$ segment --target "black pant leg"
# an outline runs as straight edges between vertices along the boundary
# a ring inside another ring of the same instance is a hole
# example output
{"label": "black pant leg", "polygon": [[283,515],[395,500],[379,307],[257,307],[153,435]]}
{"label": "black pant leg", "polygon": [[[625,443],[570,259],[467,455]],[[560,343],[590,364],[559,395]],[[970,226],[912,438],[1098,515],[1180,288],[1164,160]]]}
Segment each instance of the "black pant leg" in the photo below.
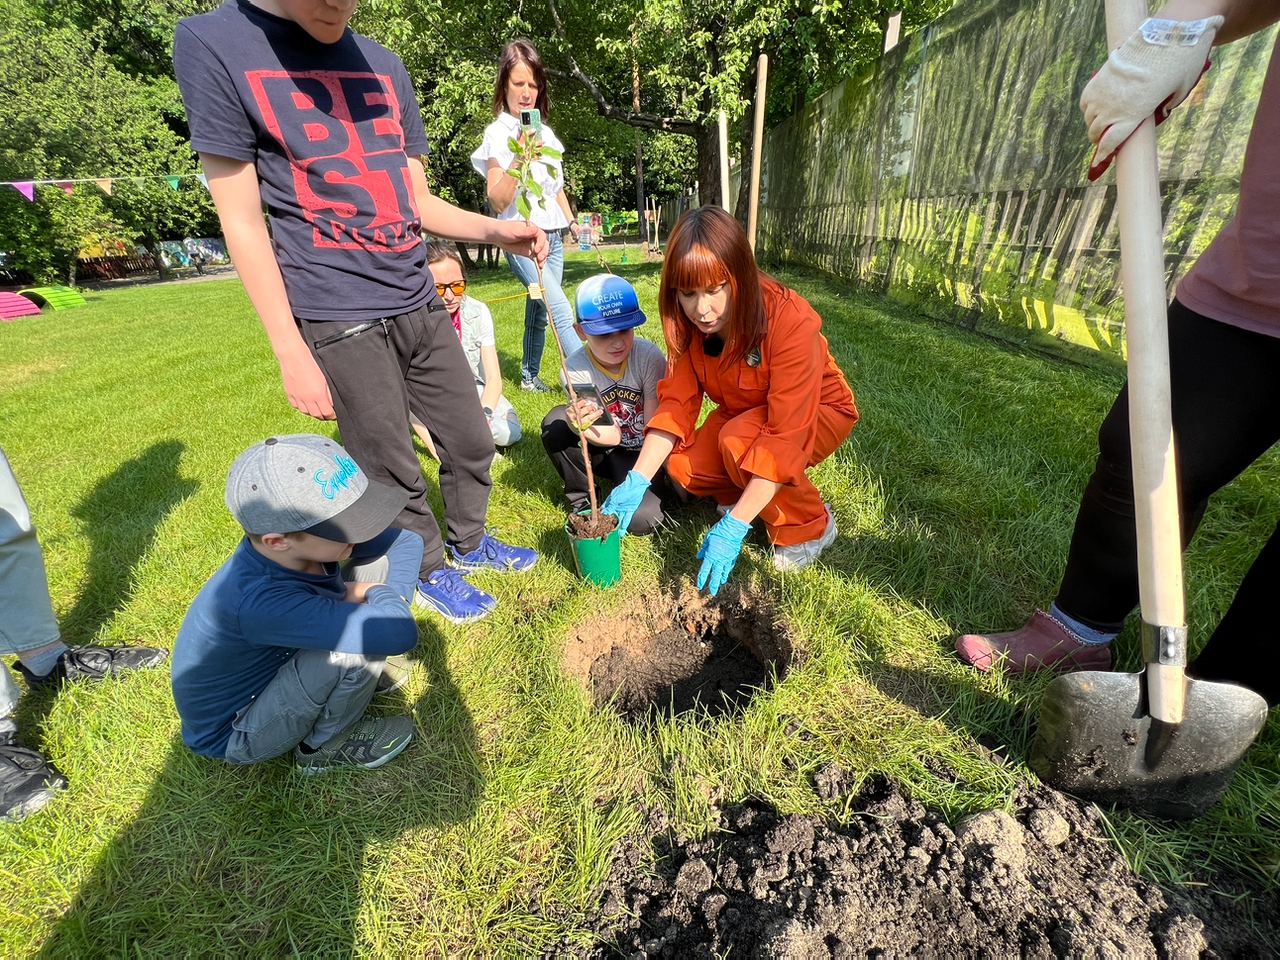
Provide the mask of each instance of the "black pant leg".
{"label": "black pant leg", "polygon": [[406,362],[405,379],[409,404],[432,436],[440,462],[439,475],[449,542],[462,554],[477,549],[482,538],[492,484],[490,470],[496,448],[475,386],[474,376],[446,310],[441,304],[433,310],[422,309],[405,316],[396,334]]}
{"label": "black pant leg", "polygon": [[[1223,324],[1190,311],[1175,300],[1169,311],[1172,417],[1177,451],[1184,543],[1190,540],[1212,494],[1236,477],[1280,437],[1280,340]],[[1139,600],[1127,388],[1122,390],[1099,431],[1099,459],[1082,498],[1057,604],[1069,615],[1099,629],[1118,630]]]}
{"label": "black pant leg", "polygon": [[[583,465],[579,435],[569,427],[565,405],[558,405],[548,412],[542,423],[541,433],[543,446],[554,468],[563,481],[565,497],[570,507],[589,502],[589,487],[586,472]],[[605,448],[588,445],[593,471],[598,475]]]}
{"label": "black pant leg", "polygon": [[[660,470],[651,483],[629,524],[627,532],[634,535],[649,535],[664,521],[663,498],[666,487],[665,470]],[[607,449],[597,472],[597,478],[607,481],[611,487],[621,483],[634,467],[640,452],[639,448],[626,448],[620,446]]]}
{"label": "black pant leg", "polygon": [[1280,585],[1280,525],[1278,525],[1243,580],[1231,606],[1199,655],[1188,667],[1192,675],[1204,679],[1231,682],[1251,688],[1261,694],[1273,708],[1280,704],[1280,633],[1274,606],[1276,592]]}
{"label": "black pant leg", "polygon": [[401,317],[336,342],[316,347],[317,342],[360,324],[341,321],[301,321],[302,334],[328,381],[343,445],[369,477],[407,491],[410,500],[397,519],[396,524],[419,534],[424,542],[422,577],[438,568],[442,562],[442,542],[439,528],[426,497],[426,483],[408,430],[408,398],[404,376],[405,363],[398,348]]}

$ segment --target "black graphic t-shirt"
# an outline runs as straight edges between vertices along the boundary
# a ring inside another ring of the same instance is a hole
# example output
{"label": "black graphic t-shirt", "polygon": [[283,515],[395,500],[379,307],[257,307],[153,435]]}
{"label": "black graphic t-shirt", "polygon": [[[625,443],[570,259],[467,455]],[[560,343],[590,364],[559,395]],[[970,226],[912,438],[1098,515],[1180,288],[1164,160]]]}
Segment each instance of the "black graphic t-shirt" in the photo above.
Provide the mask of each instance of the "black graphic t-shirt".
{"label": "black graphic t-shirt", "polygon": [[319,43],[292,21],[262,11],[245,0],[229,0],[215,11],[181,20],[175,32],[174,62],[196,151],[254,163],[289,301],[296,317],[313,320],[363,320],[410,312],[434,297],[407,160],[409,156],[426,156],[428,145],[415,94],[401,59],[378,44],[348,30],[336,44]]}

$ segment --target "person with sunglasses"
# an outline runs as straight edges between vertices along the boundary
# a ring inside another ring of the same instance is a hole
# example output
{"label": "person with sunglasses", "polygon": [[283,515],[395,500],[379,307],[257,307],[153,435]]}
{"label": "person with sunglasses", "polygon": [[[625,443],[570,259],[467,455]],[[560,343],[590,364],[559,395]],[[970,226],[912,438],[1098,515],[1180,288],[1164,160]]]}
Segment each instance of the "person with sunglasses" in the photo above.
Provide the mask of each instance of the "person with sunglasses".
{"label": "person with sunglasses", "polygon": [[[461,257],[452,243],[434,241],[427,244],[426,255],[437,293],[443,302],[461,342],[496,448],[506,448],[518,442],[523,435],[517,411],[503,394],[503,384],[496,346],[493,318],[489,309],[484,303],[466,295],[467,283]],[[414,431],[432,456],[438,459],[430,432],[411,407],[410,421]]]}

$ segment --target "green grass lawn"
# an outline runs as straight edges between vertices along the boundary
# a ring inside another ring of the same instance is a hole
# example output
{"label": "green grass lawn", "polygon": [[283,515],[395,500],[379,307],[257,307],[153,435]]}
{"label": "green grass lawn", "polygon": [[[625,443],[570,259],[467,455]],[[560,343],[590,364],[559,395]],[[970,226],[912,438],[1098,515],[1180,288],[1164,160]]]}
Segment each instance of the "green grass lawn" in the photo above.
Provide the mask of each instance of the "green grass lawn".
{"label": "green grass lawn", "polygon": [[[412,711],[419,729],[414,745],[384,770],[302,780],[285,760],[240,770],[191,755],[181,745],[166,670],[26,698],[19,714],[26,741],[43,746],[70,780],[70,789],[41,814],[0,831],[0,956],[439,954],[525,955],[576,932],[616,844],[656,801],[687,831],[706,830],[718,805],[757,796],[792,812],[824,809],[809,783],[812,772],[833,761],[863,777],[886,773],[950,815],[1005,803],[1020,780],[1041,681],[977,675],[954,660],[949,639],[959,629],[1014,625],[1053,596],[1099,423],[1121,380],[1119,370],[1068,365],[904,315],[899,309],[812,275],[782,273],[824,316],[826,334],[857,395],[863,419],[837,454],[812,472],[837,513],[841,536],[816,568],[781,579],[756,545],[734,575],[758,578],[788,620],[804,660],[741,716],[713,724],[685,718],[636,727],[593,707],[559,667],[564,636],[586,618],[695,571],[694,549],[713,515],[701,507],[655,538],[624,541],[624,582],[607,592],[583,588],[572,574],[556,480],[537,440],[537,424],[554,399],[510,390],[528,437],[495,465],[490,522],[502,538],[543,551],[533,576],[477,578],[500,602],[492,617],[462,629],[422,616],[417,671],[393,710]],[[190,599],[235,546],[239,531],[222,504],[225,471],[238,451],[273,432],[331,431],[289,408],[264,336],[237,280],[127,289],[91,295],[89,307],[0,325],[0,436],[38,522],[56,609],[69,642],[171,644]],[[1274,716],[1226,799],[1198,824],[1153,825],[1121,811],[1108,816],[1114,836],[1136,868],[1164,882],[1204,881],[1206,866],[1242,869],[1261,888],[1280,879],[1280,725]],[[1280,511],[1280,460],[1270,455],[1214,501],[1187,560],[1192,644],[1205,640]],[[517,376],[523,302],[493,304],[505,377]],[[614,265],[636,283],[651,320],[641,332],[660,342],[656,313],[658,265]],[[488,300],[519,292],[504,269],[473,277],[473,294]],[[1139,662],[1133,626],[1118,643],[1121,668]],[[596,270],[593,259],[569,259],[569,286]],[[978,744],[1008,743],[1006,764]]]}

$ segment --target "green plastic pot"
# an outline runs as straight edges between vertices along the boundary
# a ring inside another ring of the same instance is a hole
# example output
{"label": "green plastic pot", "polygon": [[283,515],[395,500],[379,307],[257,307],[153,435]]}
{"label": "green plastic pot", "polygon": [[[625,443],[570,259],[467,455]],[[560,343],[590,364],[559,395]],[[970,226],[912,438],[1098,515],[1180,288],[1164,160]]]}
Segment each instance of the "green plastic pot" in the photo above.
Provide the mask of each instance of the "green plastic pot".
{"label": "green plastic pot", "polygon": [[[620,549],[620,531],[616,527],[604,540],[594,537],[583,539],[575,539],[567,519],[565,529],[569,539],[577,571],[581,578],[599,587],[609,587],[617,583],[621,578]],[[589,515],[589,511],[582,511],[581,515]]]}

